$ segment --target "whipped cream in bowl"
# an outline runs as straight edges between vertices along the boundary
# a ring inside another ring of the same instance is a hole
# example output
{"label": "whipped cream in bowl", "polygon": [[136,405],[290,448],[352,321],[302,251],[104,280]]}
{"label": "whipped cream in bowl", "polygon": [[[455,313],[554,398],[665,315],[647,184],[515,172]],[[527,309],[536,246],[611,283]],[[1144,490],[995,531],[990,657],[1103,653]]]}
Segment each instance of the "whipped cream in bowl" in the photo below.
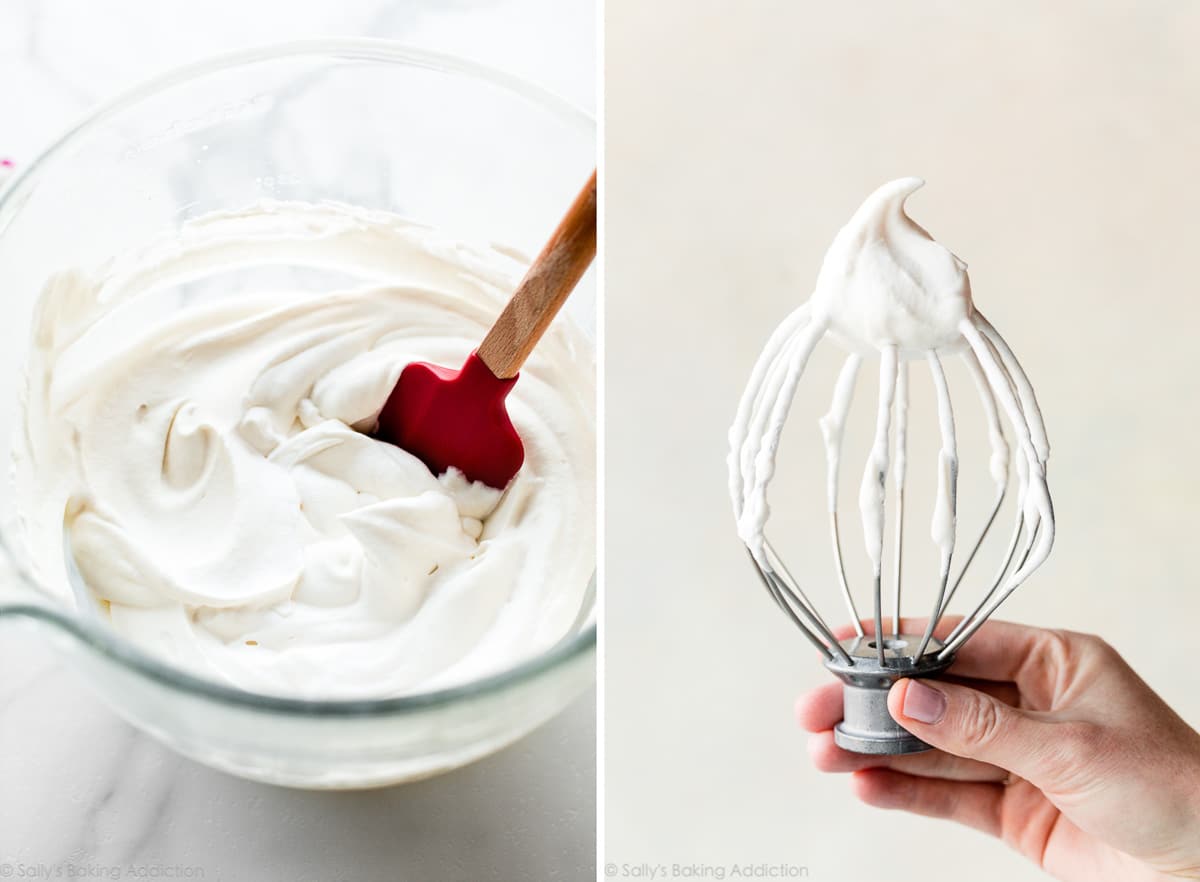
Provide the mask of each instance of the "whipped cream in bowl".
{"label": "whipped cream in bowl", "polygon": [[[51,279],[42,296],[29,366],[24,426],[16,452],[17,502],[39,578],[50,586],[71,584],[64,545],[99,615],[138,646],[182,668],[250,691],[310,698],[377,698],[453,685],[505,669],[553,645],[579,614],[594,561],[594,373],[588,340],[566,321],[539,346],[512,395],[513,419],[528,450],[527,464],[504,491],[467,481],[459,472],[433,475],[414,455],[368,435],[402,368],[412,360],[461,361],[482,337],[521,275],[522,263],[498,251],[472,248],[401,219],[337,206],[279,203],[190,220],[180,231],[95,273],[69,271]],[[328,275],[331,290],[295,292],[288,279],[302,271]]]}
{"label": "whipped cream in bowl", "polygon": [[[0,205],[0,278],[16,282],[29,311],[8,333],[21,341],[6,421],[13,478],[0,533],[18,574],[0,589],[0,619],[36,619],[74,637],[67,645],[85,676],[121,713],[190,756],[247,777],[309,787],[361,787],[428,776],[496,750],[561,709],[592,677],[595,540],[595,388],[589,279],[538,346],[508,401],[528,455],[522,470],[503,490],[470,483],[455,471],[436,476],[406,451],[371,437],[376,419],[402,368],[413,360],[460,363],[487,332],[592,154],[591,121],[548,96],[465,63],[363,40],[280,48],[207,65],[108,108],[23,177]],[[376,164],[341,161],[339,181],[294,152],[298,142],[320,155],[331,139],[351,154],[380,137],[376,118],[347,110],[348,96],[372,93],[385,94],[410,143],[377,146]],[[82,208],[53,230],[54,207],[65,193]],[[500,109],[522,122],[532,133],[513,140]],[[458,102],[471,127],[442,121]],[[257,150],[273,175],[247,174]],[[163,127],[163,106],[184,121]],[[247,125],[267,133],[247,141]]]}

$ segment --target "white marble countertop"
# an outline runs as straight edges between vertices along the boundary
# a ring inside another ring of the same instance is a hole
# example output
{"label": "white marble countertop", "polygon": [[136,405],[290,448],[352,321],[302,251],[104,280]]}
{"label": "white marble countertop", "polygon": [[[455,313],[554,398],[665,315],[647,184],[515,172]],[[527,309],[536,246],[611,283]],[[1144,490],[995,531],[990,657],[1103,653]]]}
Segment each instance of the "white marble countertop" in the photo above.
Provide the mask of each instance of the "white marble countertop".
{"label": "white marble countertop", "polygon": [[[41,631],[4,628],[0,638],[0,878],[187,878],[305,882],[366,882],[404,880],[577,880],[595,877],[595,701],[591,692],[549,724],[508,750],[450,775],[398,788],[362,793],[312,793],[268,787],[214,772],[178,756],[118,719],[59,661]],[[591,0],[457,0],[450,2],[211,0],[203,4],[165,4],[144,0],[0,0],[0,156],[27,163],[55,135],[103,99],[161,70],[218,52],[289,39],[357,35],[397,39],[416,46],[463,54],[538,81],[581,106],[594,110],[595,6]]]}

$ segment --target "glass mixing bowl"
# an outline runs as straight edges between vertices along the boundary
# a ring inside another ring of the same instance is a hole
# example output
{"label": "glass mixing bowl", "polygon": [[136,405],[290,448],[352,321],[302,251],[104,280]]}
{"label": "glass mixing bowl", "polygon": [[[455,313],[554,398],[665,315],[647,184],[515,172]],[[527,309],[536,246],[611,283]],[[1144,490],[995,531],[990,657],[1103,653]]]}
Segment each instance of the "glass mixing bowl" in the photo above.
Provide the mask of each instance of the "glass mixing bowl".
{"label": "glass mixing bowl", "polygon": [[[336,40],[284,45],[222,57],[160,77],[100,109],[50,147],[0,194],[0,289],[6,314],[0,326],[0,448],[9,462],[33,309],[44,283],[55,271],[95,265],[209,212],[242,208],[262,200],[333,201],[394,212],[469,242],[499,243],[534,254],[595,164],[595,123],[586,113],[527,83],[467,61],[371,40]],[[256,695],[191,675],[149,656],[110,630],[103,620],[53,598],[31,577],[14,524],[13,491],[6,480],[0,490],[0,621],[42,628],[85,679],[119,714],[188,757],[247,778],[309,788],[364,788],[426,777],[471,762],[514,741],[562,709],[595,678],[594,575],[575,626],[550,650],[495,675],[453,688],[379,700],[315,701]],[[595,284],[589,273],[567,310],[590,337],[595,330]]]}

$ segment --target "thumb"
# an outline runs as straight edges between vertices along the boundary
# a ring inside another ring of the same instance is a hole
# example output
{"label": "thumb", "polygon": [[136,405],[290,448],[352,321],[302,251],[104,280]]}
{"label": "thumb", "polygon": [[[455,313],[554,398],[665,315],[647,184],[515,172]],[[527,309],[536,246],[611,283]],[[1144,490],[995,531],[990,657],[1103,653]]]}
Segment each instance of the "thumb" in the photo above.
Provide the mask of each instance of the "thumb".
{"label": "thumb", "polygon": [[888,698],[889,712],[900,725],[932,746],[948,753],[995,765],[1041,786],[1048,772],[1059,765],[1058,748],[1052,724],[1002,702],[987,694],[961,685],[939,681],[935,684],[923,680],[901,679],[891,688]]}

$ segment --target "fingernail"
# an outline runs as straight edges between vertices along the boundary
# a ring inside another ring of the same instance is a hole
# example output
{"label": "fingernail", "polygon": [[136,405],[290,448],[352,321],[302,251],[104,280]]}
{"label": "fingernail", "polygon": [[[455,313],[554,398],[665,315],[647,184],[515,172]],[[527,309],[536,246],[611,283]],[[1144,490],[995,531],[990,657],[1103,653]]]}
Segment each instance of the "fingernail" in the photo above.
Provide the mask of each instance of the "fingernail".
{"label": "fingernail", "polygon": [[944,693],[917,680],[910,680],[905,694],[902,711],[905,716],[920,722],[931,724],[939,722],[944,715],[947,707],[947,700]]}

